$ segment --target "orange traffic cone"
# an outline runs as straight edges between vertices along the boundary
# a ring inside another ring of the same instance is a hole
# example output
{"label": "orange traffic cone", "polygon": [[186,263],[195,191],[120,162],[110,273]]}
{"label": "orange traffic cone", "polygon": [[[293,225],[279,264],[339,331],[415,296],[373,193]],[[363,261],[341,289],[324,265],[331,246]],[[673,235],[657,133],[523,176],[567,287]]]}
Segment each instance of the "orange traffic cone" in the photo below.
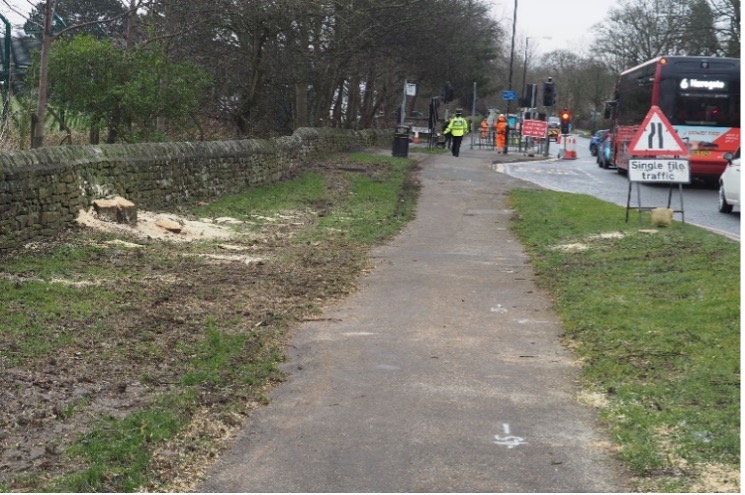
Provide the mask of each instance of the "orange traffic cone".
{"label": "orange traffic cone", "polygon": [[576,146],[576,138],[573,136],[567,136],[566,141],[566,148],[565,153],[563,159],[577,159]]}
{"label": "orange traffic cone", "polygon": [[420,142],[419,133],[418,131],[415,131],[413,139],[413,143],[416,144],[417,144]]}

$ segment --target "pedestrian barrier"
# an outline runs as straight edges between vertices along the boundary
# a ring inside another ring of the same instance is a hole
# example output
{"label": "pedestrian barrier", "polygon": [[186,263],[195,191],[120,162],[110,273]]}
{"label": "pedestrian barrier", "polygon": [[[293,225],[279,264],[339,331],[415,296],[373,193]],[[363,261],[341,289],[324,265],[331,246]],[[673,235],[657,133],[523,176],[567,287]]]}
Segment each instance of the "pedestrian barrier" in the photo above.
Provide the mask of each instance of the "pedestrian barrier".
{"label": "pedestrian barrier", "polygon": [[495,136],[494,132],[489,130],[486,134],[480,132],[477,137],[474,144],[480,149],[488,149],[493,150],[495,146]]}
{"label": "pedestrian barrier", "polygon": [[576,146],[576,137],[572,136],[566,136],[565,139],[564,159],[577,159]]}

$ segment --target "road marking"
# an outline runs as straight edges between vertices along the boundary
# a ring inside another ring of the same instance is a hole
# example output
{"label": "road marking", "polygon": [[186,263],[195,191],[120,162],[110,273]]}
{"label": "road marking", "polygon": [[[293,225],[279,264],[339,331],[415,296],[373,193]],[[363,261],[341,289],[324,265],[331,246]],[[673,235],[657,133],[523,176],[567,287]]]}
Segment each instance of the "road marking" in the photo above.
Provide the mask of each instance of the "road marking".
{"label": "road marking", "polygon": [[524,438],[510,435],[510,427],[508,423],[503,424],[504,437],[495,434],[493,443],[499,445],[507,446],[509,450],[510,449],[527,443]]}
{"label": "road marking", "polygon": [[509,311],[500,304],[495,305],[497,306],[492,306],[490,309],[491,312],[496,313],[505,313]]}

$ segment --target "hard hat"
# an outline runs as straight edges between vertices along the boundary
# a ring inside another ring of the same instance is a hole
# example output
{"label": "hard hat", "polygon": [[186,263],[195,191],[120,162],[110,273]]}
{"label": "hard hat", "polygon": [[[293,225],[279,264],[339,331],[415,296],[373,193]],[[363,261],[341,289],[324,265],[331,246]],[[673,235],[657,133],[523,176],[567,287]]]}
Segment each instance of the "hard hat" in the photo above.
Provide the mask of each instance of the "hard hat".
{"label": "hard hat", "polygon": [[505,115],[504,114],[500,114],[498,118],[500,119],[504,119],[505,117]]}
{"label": "hard hat", "polygon": [[455,110],[456,115],[461,115],[462,113],[462,109],[458,108],[457,110],[456,108],[456,112]]}

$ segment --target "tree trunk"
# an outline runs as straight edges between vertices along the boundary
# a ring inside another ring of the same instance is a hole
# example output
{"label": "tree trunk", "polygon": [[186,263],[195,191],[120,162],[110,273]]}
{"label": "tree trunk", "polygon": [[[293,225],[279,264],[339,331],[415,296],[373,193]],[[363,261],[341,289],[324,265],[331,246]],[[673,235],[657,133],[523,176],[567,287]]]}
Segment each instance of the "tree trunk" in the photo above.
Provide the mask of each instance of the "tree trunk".
{"label": "tree trunk", "polygon": [[303,83],[295,83],[295,100],[294,123],[294,128],[304,127],[309,125],[308,112],[308,95],[307,84]]}
{"label": "tree trunk", "polygon": [[44,139],[44,121],[47,102],[47,98],[49,55],[52,38],[52,22],[55,6],[55,0],[47,0],[45,12],[44,29],[43,33],[40,63],[40,71],[38,95],[38,103],[32,138],[32,148],[42,147]]}

